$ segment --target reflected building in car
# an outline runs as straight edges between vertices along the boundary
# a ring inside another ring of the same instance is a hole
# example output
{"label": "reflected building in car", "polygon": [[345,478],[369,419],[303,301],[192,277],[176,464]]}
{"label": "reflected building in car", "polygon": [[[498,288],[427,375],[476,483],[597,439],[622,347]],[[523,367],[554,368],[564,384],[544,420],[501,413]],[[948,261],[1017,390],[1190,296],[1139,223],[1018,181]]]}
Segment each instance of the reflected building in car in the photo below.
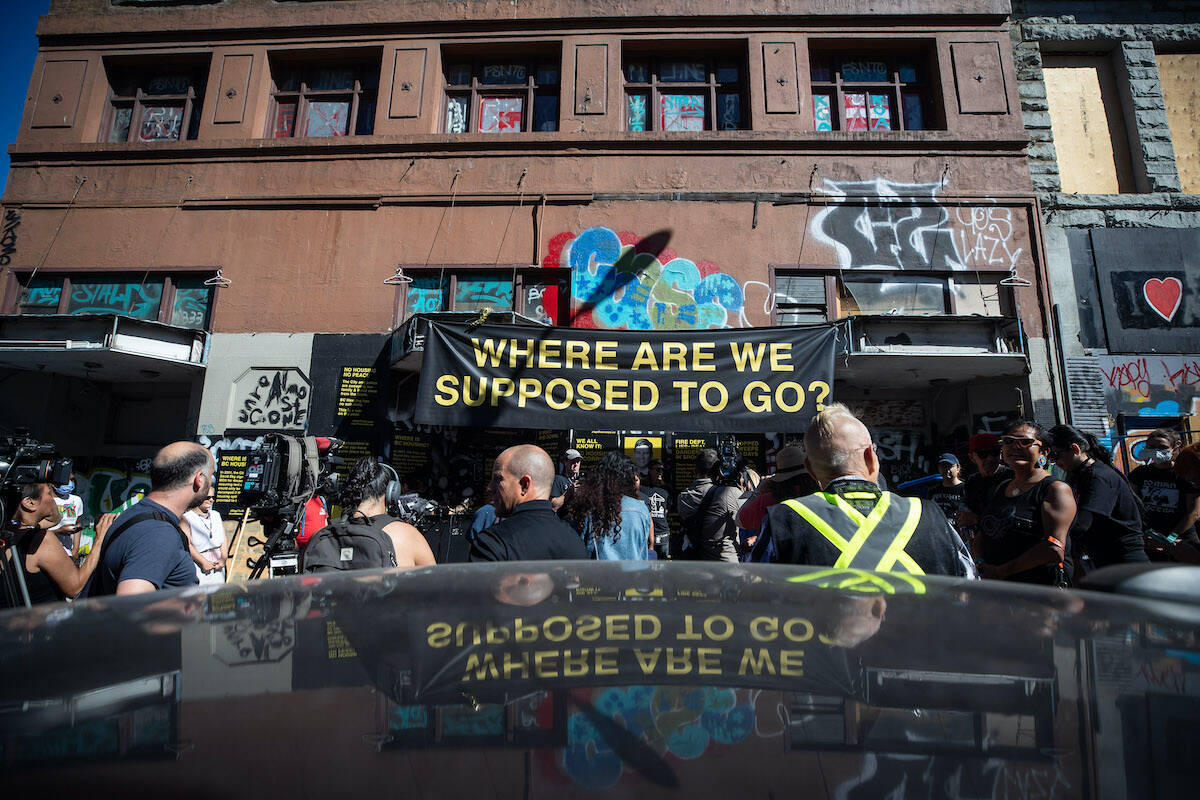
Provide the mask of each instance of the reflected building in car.
{"label": "reflected building in car", "polygon": [[303,792],[317,795],[395,787],[423,796],[474,797],[482,790],[500,797],[671,796],[787,796],[798,790],[815,797],[949,796],[960,797],[1185,797],[1190,787],[1190,744],[1200,712],[1194,692],[1196,611],[1191,605],[958,581],[818,568],[612,564],[575,561],[530,574],[526,565],[465,565],[187,590],[105,607],[92,602],[4,615],[0,653],[0,773],[13,798],[96,786],[113,793],[155,785],[180,785],[228,797]]}

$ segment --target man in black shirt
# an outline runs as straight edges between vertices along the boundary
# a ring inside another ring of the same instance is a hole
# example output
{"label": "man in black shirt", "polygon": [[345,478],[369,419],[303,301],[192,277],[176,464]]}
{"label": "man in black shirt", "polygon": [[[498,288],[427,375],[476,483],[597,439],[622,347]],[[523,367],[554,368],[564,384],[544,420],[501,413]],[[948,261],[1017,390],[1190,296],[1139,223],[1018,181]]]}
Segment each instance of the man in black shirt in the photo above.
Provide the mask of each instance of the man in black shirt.
{"label": "man in black shirt", "polygon": [[958,511],[956,520],[960,531],[975,527],[984,507],[998,486],[1012,477],[1012,470],[1002,464],[1000,460],[1000,444],[998,435],[987,433],[979,433],[970,437],[969,442],[970,457],[978,469],[978,473],[971,476],[964,483],[964,502],[967,509]]}
{"label": "man in black shirt", "polygon": [[589,554],[580,536],[568,525],[559,519],[552,507],[549,498],[554,478],[554,465],[548,454],[536,445],[519,445],[505,450],[495,461],[488,490],[501,520],[477,535],[471,547],[469,559],[473,562],[567,559],[588,559]]}
{"label": "man in black shirt", "polygon": [[[1200,547],[1195,524],[1200,517],[1200,495],[1192,485],[1177,474],[1173,468],[1173,462],[1179,447],[1179,435],[1170,429],[1159,429],[1147,436],[1141,456],[1145,463],[1131,471],[1128,476],[1129,482],[1135,493],[1141,499],[1144,509],[1143,521],[1147,530],[1166,536],[1173,534],[1193,547]],[[1157,552],[1150,552],[1151,543],[1147,542],[1148,553],[1153,560]]]}
{"label": "man in black shirt", "polygon": [[554,476],[549,497],[552,508],[558,512],[566,501],[569,491],[579,480],[582,457],[579,451],[575,449],[567,449],[561,458],[562,472]]}
{"label": "man in black shirt", "polygon": [[961,466],[956,456],[951,453],[943,453],[938,460],[937,467],[942,479],[940,484],[934,487],[928,494],[928,499],[938,505],[949,520],[955,520],[957,512],[964,507],[964,489],[965,485],[960,476]]}
{"label": "man in black shirt", "polygon": [[[654,530],[655,551],[659,558],[667,558],[670,530],[667,514],[671,504],[671,494],[664,481],[664,466],[662,460],[654,459],[649,462],[647,469],[647,478],[643,481],[639,497],[648,507]],[[676,557],[676,553],[672,552],[669,556]]]}

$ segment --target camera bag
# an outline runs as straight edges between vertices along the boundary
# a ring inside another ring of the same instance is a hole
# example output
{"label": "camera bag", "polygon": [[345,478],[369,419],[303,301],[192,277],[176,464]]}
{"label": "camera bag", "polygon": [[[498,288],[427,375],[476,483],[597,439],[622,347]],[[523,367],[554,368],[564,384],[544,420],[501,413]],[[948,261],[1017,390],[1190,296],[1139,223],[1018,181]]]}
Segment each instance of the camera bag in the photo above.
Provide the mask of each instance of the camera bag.
{"label": "camera bag", "polygon": [[389,517],[369,518],[357,513],[356,516],[333,520],[312,536],[303,552],[303,573],[315,573],[393,567],[397,565],[395,550],[391,539],[383,529],[393,519]]}

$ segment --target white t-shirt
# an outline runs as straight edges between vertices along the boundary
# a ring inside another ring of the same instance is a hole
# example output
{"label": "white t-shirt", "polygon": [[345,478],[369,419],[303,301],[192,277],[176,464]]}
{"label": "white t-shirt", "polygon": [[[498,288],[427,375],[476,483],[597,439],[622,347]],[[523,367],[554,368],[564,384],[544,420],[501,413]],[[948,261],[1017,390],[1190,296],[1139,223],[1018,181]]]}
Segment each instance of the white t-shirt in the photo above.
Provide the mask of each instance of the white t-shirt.
{"label": "white t-shirt", "polygon": [[[220,514],[214,508],[206,517],[196,510],[190,510],[184,513],[184,519],[188,524],[191,534],[191,542],[198,552],[208,557],[215,563],[219,558],[220,550],[225,546],[225,535]],[[224,570],[213,573],[205,574],[197,566],[197,576],[202,584],[224,582]]]}
{"label": "white t-shirt", "polygon": [[77,525],[84,512],[83,500],[77,495],[71,494],[65,499],[55,496],[55,502],[59,509],[61,516],[60,522],[50,529],[62,543],[68,554],[73,555],[74,537],[74,532],[63,532],[59,529]]}

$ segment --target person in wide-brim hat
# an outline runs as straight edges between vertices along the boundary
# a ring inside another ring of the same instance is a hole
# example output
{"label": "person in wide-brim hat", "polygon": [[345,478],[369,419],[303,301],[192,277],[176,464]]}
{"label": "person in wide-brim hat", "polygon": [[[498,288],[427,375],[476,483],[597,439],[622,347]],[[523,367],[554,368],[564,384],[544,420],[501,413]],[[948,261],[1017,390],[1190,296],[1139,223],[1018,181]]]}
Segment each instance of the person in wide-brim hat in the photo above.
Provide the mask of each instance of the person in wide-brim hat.
{"label": "person in wide-brim hat", "polygon": [[[811,480],[804,465],[805,455],[804,448],[797,444],[788,444],[776,452],[776,472],[763,478],[758,488],[756,495],[748,499],[739,510],[737,521],[740,528],[757,533],[760,530],[768,509],[784,498],[795,496],[794,484],[801,483],[807,487]],[[753,545],[754,536],[746,538],[746,546]],[[815,483],[811,490],[815,491]]]}

